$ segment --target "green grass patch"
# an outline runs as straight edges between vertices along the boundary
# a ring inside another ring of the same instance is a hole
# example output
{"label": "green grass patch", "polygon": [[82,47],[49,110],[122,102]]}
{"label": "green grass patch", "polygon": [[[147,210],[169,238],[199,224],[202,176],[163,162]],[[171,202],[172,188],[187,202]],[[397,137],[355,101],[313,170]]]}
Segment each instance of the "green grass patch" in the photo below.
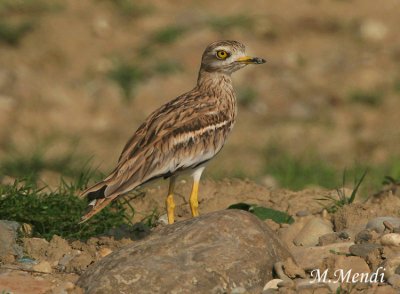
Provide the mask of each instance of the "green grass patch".
{"label": "green grass patch", "polygon": [[162,60],[158,60],[153,68],[153,70],[154,72],[159,75],[167,75],[177,73],[182,71],[183,70],[182,66],[179,62],[175,61],[171,61],[167,60],[168,61]]}
{"label": "green grass patch", "polygon": [[254,19],[246,15],[242,14],[237,14],[239,15],[233,15],[222,17],[217,17],[211,18],[208,22],[208,23],[212,29],[220,33],[224,33],[231,30],[235,28],[250,29],[253,27],[254,23]]}
{"label": "green grass patch", "polygon": [[394,81],[393,88],[396,93],[400,93],[400,79],[398,79]]}
{"label": "green grass patch", "polygon": [[87,222],[82,224],[78,224],[86,210],[87,204],[86,200],[79,199],[77,196],[79,190],[86,186],[90,176],[90,172],[84,172],[71,183],[62,182],[57,190],[53,192],[49,192],[44,189],[40,189],[30,180],[24,181],[20,180],[11,185],[0,185],[0,219],[4,219],[32,225],[34,237],[41,237],[50,240],[54,234],[67,239],[87,239],[93,236],[102,234],[113,228],[129,222],[130,218],[120,201],[115,201]]}
{"label": "green grass patch", "polygon": [[375,91],[353,90],[349,95],[349,100],[354,103],[358,103],[370,106],[379,106],[382,102],[383,97],[383,93],[376,91]]}
{"label": "green grass patch", "polygon": [[142,81],[146,79],[146,75],[144,71],[136,64],[118,61],[114,63],[114,66],[108,74],[108,77],[119,86],[120,89],[125,101],[128,102],[132,100],[134,96],[134,92],[136,88]]}
{"label": "green grass patch", "polygon": [[251,87],[243,87],[245,88],[240,88],[238,91],[237,99],[239,104],[244,107],[248,107],[256,101],[258,95],[255,89]]}
{"label": "green grass patch", "polygon": [[48,151],[46,146],[38,146],[30,152],[22,151],[15,151],[17,149],[10,147],[6,149],[13,150],[13,151],[9,151],[8,155],[0,160],[0,171],[3,176],[9,176],[15,178],[20,178],[29,179],[35,182],[39,179],[41,172],[46,171],[58,172],[64,176],[73,177],[80,174],[89,161],[71,151],[67,152],[56,157],[50,157],[46,155]]}
{"label": "green grass patch", "polygon": [[[367,171],[364,171],[364,172],[360,178],[361,179],[355,179],[354,187],[350,196],[347,196],[345,192],[346,178],[346,172],[343,173],[343,180],[342,187],[341,189],[337,188],[337,197],[330,196],[326,196],[317,200],[326,202],[322,203],[329,213],[333,213],[337,212],[340,208],[346,205],[349,205],[353,203],[356,197],[359,190],[360,186],[364,180],[367,173]],[[328,204],[324,204],[327,202],[328,202]]]}
{"label": "green grass patch", "polygon": [[14,24],[10,22],[0,21],[0,42],[13,46],[17,46],[21,41],[23,37],[33,30],[33,24],[30,22],[25,22]]}
{"label": "green grass patch", "polygon": [[54,11],[59,10],[63,7],[62,2],[58,0],[0,0],[0,15],[21,14],[27,14],[31,15],[38,14],[50,11]]}
{"label": "green grass patch", "polygon": [[158,44],[164,45],[166,44],[170,44],[178,40],[186,31],[185,27],[172,25],[173,26],[168,26],[159,30],[155,32],[154,33],[152,37],[152,42]]}
{"label": "green grass patch", "polygon": [[383,163],[378,165],[372,165],[367,162],[355,163],[348,166],[338,167],[332,163],[315,156],[315,152],[311,152],[295,156],[290,154],[283,148],[273,145],[267,148],[265,152],[265,163],[264,174],[268,174],[274,177],[278,182],[281,187],[287,188],[293,190],[300,190],[308,186],[318,186],[330,189],[334,189],[346,184],[343,180],[343,174],[349,180],[354,179],[355,185],[364,171],[368,170],[368,174],[363,179],[363,184],[358,192],[370,195],[382,188],[382,181],[388,177],[396,180],[400,179],[400,158],[394,157]]}
{"label": "green grass patch", "polygon": [[106,1],[112,4],[118,11],[122,16],[129,17],[129,18],[141,16],[149,13],[153,10],[151,6],[142,4],[139,4],[137,0],[100,0],[104,2]]}
{"label": "green grass patch", "polygon": [[289,188],[293,190],[299,190],[310,185],[316,185],[329,188],[335,188],[337,181],[337,172],[332,166],[321,160],[310,155],[305,155],[301,157],[296,157],[285,152],[281,149],[277,147],[269,147],[266,152],[266,158],[265,173],[272,175],[279,183],[283,187]]}

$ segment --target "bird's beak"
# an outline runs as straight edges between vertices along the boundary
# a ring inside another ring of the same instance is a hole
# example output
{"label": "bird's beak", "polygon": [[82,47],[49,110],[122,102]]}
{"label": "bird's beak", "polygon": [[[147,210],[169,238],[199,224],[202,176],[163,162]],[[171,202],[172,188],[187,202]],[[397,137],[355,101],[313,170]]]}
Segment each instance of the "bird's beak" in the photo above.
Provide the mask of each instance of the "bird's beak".
{"label": "bird's beak", "polygon": [[243,56],[236,59],[237,62],[247,64],[262,64],[266,62],[266,60],[262,58],[257,57]]}

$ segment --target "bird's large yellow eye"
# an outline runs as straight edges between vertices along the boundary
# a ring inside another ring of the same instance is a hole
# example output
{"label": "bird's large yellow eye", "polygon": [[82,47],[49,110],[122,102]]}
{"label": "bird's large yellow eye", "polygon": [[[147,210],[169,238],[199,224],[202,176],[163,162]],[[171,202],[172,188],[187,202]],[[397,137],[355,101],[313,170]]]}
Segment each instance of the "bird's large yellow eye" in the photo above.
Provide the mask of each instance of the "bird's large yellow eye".
{"label": "bird's large yellow eye", "polygon": [[230,54],[224,50],[221,50],[217,51],[216,55],[218,59],[223,59],[221,60],[225,59],[230,56]]}

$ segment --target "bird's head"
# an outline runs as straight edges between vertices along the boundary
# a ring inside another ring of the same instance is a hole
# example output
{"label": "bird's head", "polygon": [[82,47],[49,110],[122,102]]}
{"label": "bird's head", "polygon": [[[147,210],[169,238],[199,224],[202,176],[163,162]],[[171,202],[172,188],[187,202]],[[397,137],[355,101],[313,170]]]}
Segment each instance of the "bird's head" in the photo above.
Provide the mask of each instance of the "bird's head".
{"label": "bird's head", "polygon": [[245,46],[237,41],[226,40],[224,41],[218,41],[211,44],[206,48],[204,52],[202,57],[201,68],[208,72],[221,72],[226,74],[230,74],[244,67],[249,64],[260,64],[265,63],[265,60],[261,58],[247,56],[245,53]]}

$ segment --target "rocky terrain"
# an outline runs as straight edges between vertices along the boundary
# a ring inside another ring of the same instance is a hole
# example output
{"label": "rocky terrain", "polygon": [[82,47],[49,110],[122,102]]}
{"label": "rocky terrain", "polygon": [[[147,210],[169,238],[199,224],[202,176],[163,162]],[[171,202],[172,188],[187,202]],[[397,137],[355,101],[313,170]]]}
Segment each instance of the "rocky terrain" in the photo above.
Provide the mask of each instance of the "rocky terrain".
{"label": "rocky terrain", "polygon": [[[233,77],[238,96],[239,112],[238,121],[224,149],[206,170],[200,189],[200,219],[191,220],[188,202],[190,183],[185,177],[177,183],[176,208],[177,224],[166,227],[164,211],[167,183],[158,181],[143,188],[144,192],[130,198],[130,203],[135,210],[132,222],[136,223],[155,212],[156,224],[151,230],[138,224],[134,235],[124,227],[86,240],[67,240],[55,235],[49,241],[32,237],[29,224],[0,220],[0,293],[80,293],[101,291],[96,281],[117,287],[138,282],[146,288],[158,283],[170,289],[209,289],[216,293],[398,293],[400,289],[400,221],[399,217],[400,131],[398,127],[400,103],[400,40],[398,36],[400,2],[396,0],[318,0],[296,1],[255,1],[251,6],[245,1],[203,1],[65,0],[0,0],[0,185],[8,185],[18,178],[34,172],[38,183],[48,190],[58,186],[62,175],[67,181],[82,172],[82,163],[88,162],[104,174],[112,169],[125,142],[148,114],[163,103],[191,88],[195,83],[201,55],[207,44],[219,39],[236,39],[247,45],[248,53],[266,58],[268,62],[262,66],[245,68]],[[270,220],[261,222],[247,213],[226,211],[227,206],[241,202],[256,204],[286,212],[294,218],[293,224],[278,224]],[[354,203],[342,203],[343,197],[350,197],[353,187],[336,176],[357,165],[370,168]],[[334,283],[336,269],[348,274],[344,282]],[[117,277],[113,271],[123,269],[135,275]],[[324,281],[315,282],[316,269],[327,277]],[[386,175],[394,178],[384,188],[379,185]],[[376,280],[362,281],[362,274],[375,274]],[[97,275],[105,269],[111,273],[101,278]],[[211,226],[218,220],[219,228]]]}
{"label": "rocky terrain", "polygon": [[[90,293],[107,293],[111,287],[122,290],[127,283],[143,292],[155,290],[150,286],[186,291],[212,290],[216,293],[335,293],[340,286],[340,293],[397,293],[400,288],[400,258],[400,218],[396,217],[400,201],[395,189],[388,189],[364,202],[357,201],[330,213],[318,203],[318,199],[338,192],[321,189],[311,189],[299,192],[268,189],[250,182],[236,181],[205,182],[200,205],[202,216],[197,219],[191,219],[185,201],[177,204],[179,221],[171,226],[163,224],[165,216],[161,215],[159,225],[140,236],[100,236],[91,238],[86,242],[65,240],[55,235],[50,242],[39,238],[30,238],[16,223],[1,221],[1,247],[0,288],[13,293],[83,293],[83,288]],[[271,229],[247,212],[224,210],[230,204],[241,199],[252,203],[287,211],[296,221],[292,224],[277,224],[270,220],[264,221]],[[149,189],[145,199],[136,199],[136,205],[161,202],[161,190]],[[367,282],[361,280],[360,275],[377,273],[378,277]],[[315,282],[317,269],[322,274],[328,269],[325,281]],[[344,270],[345,279],[339,283],[329,282],[339,279],[337,270]],[[178,185],[179,194],[183,187]]]}

